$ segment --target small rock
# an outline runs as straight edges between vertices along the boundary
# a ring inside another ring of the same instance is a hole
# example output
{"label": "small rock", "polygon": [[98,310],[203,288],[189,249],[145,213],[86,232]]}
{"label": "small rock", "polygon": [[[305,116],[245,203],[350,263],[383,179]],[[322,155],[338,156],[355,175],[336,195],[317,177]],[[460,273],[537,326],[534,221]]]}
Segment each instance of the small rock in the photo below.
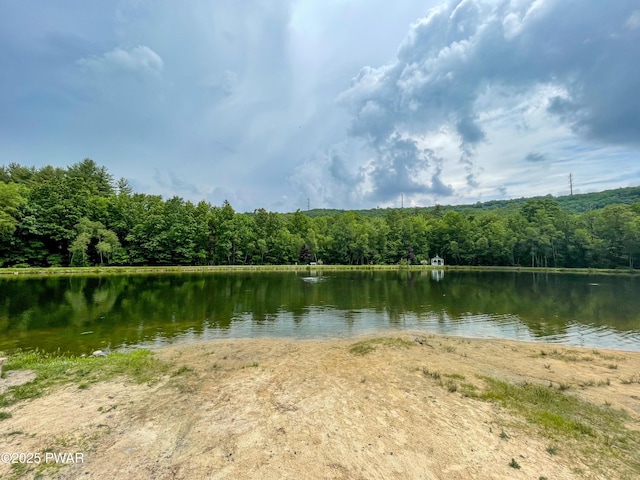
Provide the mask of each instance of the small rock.
{"label": "small rock", "polygon": [[93,358],[94,357],[107,357],[105,356],[109,355],[101,350],[97,350],[92,353]]}

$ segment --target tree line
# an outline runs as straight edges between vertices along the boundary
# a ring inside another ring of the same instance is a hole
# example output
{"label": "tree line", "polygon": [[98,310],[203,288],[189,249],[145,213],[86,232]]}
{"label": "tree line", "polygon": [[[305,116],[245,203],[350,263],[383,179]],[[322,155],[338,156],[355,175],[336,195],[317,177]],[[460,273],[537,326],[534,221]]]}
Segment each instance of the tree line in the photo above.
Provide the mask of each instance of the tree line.
{"label": "tree line", "polygon": [[15,163],[0,167],[0,266],[183,265],[291,264],[315,262],[330,264],[424,264],[437,254],[453,265],[614,268],[634,268],[640,258],[640,202],[630,204],[612,203],[600,208],[577,213],[563,208],[552,196],[519,201],[516,208],[470,209],[459,211],[437,206],[425,209],[388,209],[368,215],[353,211],[335,212],[312,216],[300,211],[284,214],[258,209],[251,213],[237,213],[227,201],[219,206],[202,201],[196,204],[178,197],[164,199],[160,196],[135,193],[125,179],[115,181],[108,171],[89,158],[65,168],[46,167],[26,167]]}

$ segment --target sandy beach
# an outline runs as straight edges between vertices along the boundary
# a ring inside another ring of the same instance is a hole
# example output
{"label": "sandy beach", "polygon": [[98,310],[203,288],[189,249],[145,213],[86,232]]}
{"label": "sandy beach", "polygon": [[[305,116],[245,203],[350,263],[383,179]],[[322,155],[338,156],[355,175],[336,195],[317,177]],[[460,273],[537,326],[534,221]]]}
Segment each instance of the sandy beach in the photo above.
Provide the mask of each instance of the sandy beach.
{"label": "sandy beach", "polygon": [[157,357],[172,366],[158,381],[139,385],[125,378],[93,384],[84,390],[73,384],[55,389],[44,397],[21,402],[5,409],[12,415],[0,422],[2,452],[63,452],[81,455],[78,463],[28,465],[19,471],[5,463],[0,464],[0,478],[111,479],[511,479],[634,478],[637,472],[626,454],[589,453],[589,437],[565,437],[549,433],[521,413],[478,395],[487,389],[487,377],[515,385],[537,384],[607,409],[623,410],[627,415],[624,428],[636,435],[640,429],[640,353],[586,349],[543,344],[404,333],[337,340],[305,341],[273,339],[216,341],[156,350]]}

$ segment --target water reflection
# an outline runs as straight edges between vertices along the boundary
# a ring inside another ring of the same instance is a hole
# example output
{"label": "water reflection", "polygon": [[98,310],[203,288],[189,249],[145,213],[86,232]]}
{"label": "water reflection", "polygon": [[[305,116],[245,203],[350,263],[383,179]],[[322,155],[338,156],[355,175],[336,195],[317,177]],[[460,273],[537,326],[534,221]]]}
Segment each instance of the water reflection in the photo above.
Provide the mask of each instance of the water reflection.
{"label": "water reflection", "polygon": [[637,278],[627,276],[592,276],[530,273],[472,272],[447,272],[436,270],[416,272],[415,271],[353,272],[268,273],[196,274],[149,276],[70,277],[0,280],[0,350],[37,347],[49,350],[61,349],[79,353],[98,348],[119,348],[138,345],[153,346],[180,341],[189,341],[227,337],[292,336],[298,338],[337,337],[392,329],[396,330],[411,329],[458,335],[549,341],[595,347],[640,350],[640,301]]}
{"label": "water reflection", "polygon": [[435,269],[430,271],[431,273],[431,278],[435,281],[442,281],[444,278],[444,270],[439,270]]}

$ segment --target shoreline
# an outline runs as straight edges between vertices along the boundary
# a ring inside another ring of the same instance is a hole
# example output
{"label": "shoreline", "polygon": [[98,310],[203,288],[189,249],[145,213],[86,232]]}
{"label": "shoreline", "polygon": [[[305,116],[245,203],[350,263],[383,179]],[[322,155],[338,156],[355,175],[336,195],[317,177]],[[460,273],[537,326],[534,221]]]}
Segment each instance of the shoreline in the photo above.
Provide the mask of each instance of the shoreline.
{"label": "shoreline", "polygon": [[[369,331],[335,336],[308,336],[304,337],[271,335],[251,336],[223,336],[215,338],[177,340],[161,343],[156,340],[133,345],[121,346],[114,349],[106,348],[115,353],[129,353],[146,350],[156,353],[169,349],[191,348],[203,344],[222,342],[264,341],[301,342],[317,342],[324,343],[356,341],[361,338],[376,337],[432,336],[469,341],[506,342],[552,349],[572,348],[587,350],[598,350],[623,353],[640,354],[640,345],[636,345],[636,349],[626,348],[630,345],[579,345],[568,343],[547,341],[543,339],[523,339],[493,336],[474,336],[466,334],[442,333],[412,328],[406,329],[380,329],[373,332]],[[59,349],[48,351],[37,347],[29,348],[15,347],[11,349],[0,349],[0,355],[9,356],[14,355],[20,352],[37,351],[50,354],[63,354],[71,357],[90,354],[90,351],[72,352]]]}
{"label": "shoreline", "polygon": [[295,272],[370,271],[436,271],[441,270],[450,271],[491,272],[522,273],[562,273],[592,275],[625,275],[629,276],[640,275],[640,269],[557,268],[553,267],[499,266],[462,266],[448,265],[442,266],[418,265],[262,265],[218,265],[214,266],[142,266],[138,267],[126,266],[88,267],[52,267],[0,268],[0,278],[31,277],[64,276],[74,275],[85,276],[156,274],[203,273],[264,272]]}
{"label": "shoreline", "polygon": [[[212,342],[254,341],[316,342],[355,341],[360,338],[387,336],[426,336],[433,335],[446,338],[479,341],[499,341],[512,342],[519,344],[551,348],[575,348],[589,350],[603,350],[613,352],[640,354],[640,344],[632,341],[611,345],[586,344],[582,345],[560,341],[549,341],[543,337],[539,339],[531,338],[524,339],[495,336],[472,336],[468,332],[456,333],[447,333],[435,332],[427,328],[423,330],[409,327],[405,329],[392,328],[380,329],[373,331],[364,331],[353,333],[343,333],[339,335],[298,336],[288,335],[236,335],[225,329],[225,336],[202,338],[177,339],[174,337],[166,338],[161,341],[157,339],[136,344],[121,346],[113,348],[106,347],[107,350],[120,353],[129,353],[144,350],[155,352],[173,348],[187,348]],[[0,355],[10,356],[20,352],[37,351],[52,354],[59,353],[70,356],[87,355],[92,352],[87,350],[77,351],[62,350],[59,346],[56,350],[46,350],[36,347],[18,347],[0,349]]]}
{"label": "shoreline", "polygon": [[[222,339],[157,349],[152,355],[169,368],[155,382],[137,383],[122,377],[91,383],[84,389],[73,383],[52,389],[47,395],[4,408],[11,416],[0,422],[0,435],[9,451],[84,452],[85,464],[54,468],[43,466],[22,471],[42,474],[44,478],[177,478],[265,478],[349,478],[511,479],[516,478],[634,478],[640,470],[640,352],[625,352],[498,339],[473,339],[413,331],[373,334],[341,339]],[[547,408],[576,401],[575,411],[552,411],[540,417],[537,410],[545,398],[526,399],[527,389],[533,388],[552,396]],[[495,396],[506,387],[522,397],[514,404]],[[0,464],[0,476],[11,478],[11,468]],[[569,418],[558,426],[545,423],[549,418]]]}
{"label": "shoreline", "polygon": [[250,341],[279,341],[296,343],[315,342],[324,343],[358,341],[362,339],[380,337],[433,336],[468,341],[509,342],[547,349],[564,349],[601,350],[601,351],[640,354],[640,344],[636,350],[620,348],[614,346],[578,345],[568,343],[545,341],[544,339],[538,340],[501,337],[493,337],[471,336],[466,334],[440,333],[428,330],[410,329],[403,330],[393,329],[388,329],[369,332],[354,333],[350,335],[314,337],[274,336],[267,335],[259,336],[232,336],[182,341],[160,345],[140,345],[123,347],[115,351],[126,353],[146,349],[156,353],[167,349],[195,347],[200,344],[204,344],[220,342]]}

